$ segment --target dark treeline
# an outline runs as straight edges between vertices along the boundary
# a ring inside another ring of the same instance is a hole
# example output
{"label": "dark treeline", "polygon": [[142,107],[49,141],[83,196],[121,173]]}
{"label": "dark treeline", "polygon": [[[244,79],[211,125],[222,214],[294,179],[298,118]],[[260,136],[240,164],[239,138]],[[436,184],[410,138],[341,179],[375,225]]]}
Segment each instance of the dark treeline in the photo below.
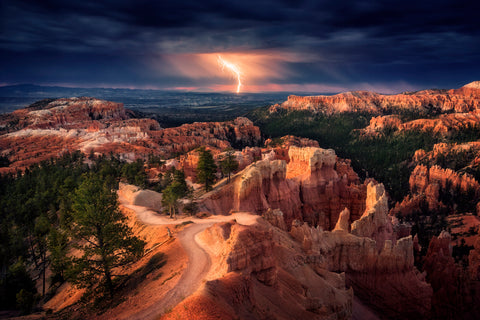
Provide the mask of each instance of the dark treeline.
{"label": "dark treeline", "polygon": [[[0,309],[20,309],[25,313],[30,311],[36,302],[54,294],[55,288],[67,278],[67,261],[65,256],[71,239],[72,213],[72,206],[77,200],[79,186],[87,179],[92,179],[106,186],[105,190],[117,190],[120,179],[143,187],[147,184],[143,161],[127,163],[113,156],[90,157],[88,161],[80,151],[64,155],[60,158],[42,162],[18,173],[0,176]],[[43,283],[41,292],[37,292],[34,284],[38,279]],[[51,279],[45,279],[45,271],[48,266],[53,272]]]}

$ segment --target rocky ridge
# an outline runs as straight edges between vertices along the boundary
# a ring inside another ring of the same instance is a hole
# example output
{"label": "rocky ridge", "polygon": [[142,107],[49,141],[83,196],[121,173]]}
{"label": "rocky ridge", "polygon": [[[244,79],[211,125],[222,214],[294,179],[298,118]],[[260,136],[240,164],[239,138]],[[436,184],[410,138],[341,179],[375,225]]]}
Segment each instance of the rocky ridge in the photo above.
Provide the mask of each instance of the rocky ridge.
{"label": "rocky ridge", "polygon": [[276,104],[270,108],[270,112],[275,112],[282,109],[293,111],[294,110],[305,110],[325,113],[326,114],[349,112],[369,112],[378,114],[393,108],[410,110],[437,109],[443,112],[451,111],[460,112],[467,112],[475,110],[480,106],[480,93],[477,82],[475,82],[458,89],[444,90],[425,90],[392,95],[386,95],[365,91],[358,91],[342,93],[331,96],[309,96],[305,97],[290,95],[287,100],[281,104]]}
{"label": "rocky ridge", "polygon": [[365,128],[358,131],[365,136],[378,136],[389,130],[394,130],[400,133],[408,131],[421,131],[448,136],[455,132],[459,132],[466,129],[476,128],[480,122],[480,114],[478,110],[466,113],[458,113],[440,114],[437,118],[429,119],[419,119],[403,122],[398,115],[382,115],[371,118],[369,125]]}

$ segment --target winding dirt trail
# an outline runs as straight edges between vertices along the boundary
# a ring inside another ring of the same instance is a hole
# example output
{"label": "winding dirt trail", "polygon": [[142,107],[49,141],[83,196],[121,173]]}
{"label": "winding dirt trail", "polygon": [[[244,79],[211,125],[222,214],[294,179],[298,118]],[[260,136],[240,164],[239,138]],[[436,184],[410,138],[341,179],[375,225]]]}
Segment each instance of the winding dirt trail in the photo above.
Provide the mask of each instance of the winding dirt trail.
{"label": "winding dirt trail", "polygon": [[188,264],[176,286],[169,291],[162,299],[153,305],[136,313],[128,319],[157,319],[164,313],[175,306],[198,289],[211,267],[211,259],[207,252],[196,239],[196,235],[215,223],[220,222],[230,221],[234,219],[240,224],[249,225],[256,223],[258,216],[247,213],[237,213],[227,216],[212,216],[205,219],[201,219],[189,217],[175,220],[159,215],[152,210],[141,206],[131,205],[126,201],[120,197],[119,199],[123,206],[136,212],[138,218],[145,224],[158,225],[175,225],[187,221],[195,222],[185,227],[186,228],[176,235],[188,255]]}
{"label": "winding dirt trail", "polygon": [[195,241],[195,236],[214,223],[204,224],[193,224],[178,234],[178,238],[188,257],[188,264],[176,286],[167,293],[160,301],[148,308],[142,310],[138,313],[128,318],[131,319],[155,319],[168,310],[196,291],[200,285],[203,279],[210,269],[211,265],[211,261],[209,256],[203,248]]}

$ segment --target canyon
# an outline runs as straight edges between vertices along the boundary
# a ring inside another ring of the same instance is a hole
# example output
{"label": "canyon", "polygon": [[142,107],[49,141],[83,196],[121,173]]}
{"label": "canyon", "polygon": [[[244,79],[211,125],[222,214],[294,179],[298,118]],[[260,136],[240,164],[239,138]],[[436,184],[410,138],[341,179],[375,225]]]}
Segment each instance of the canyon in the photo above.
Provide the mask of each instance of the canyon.
{"label": "canyon", "polygon": [[[156,156],[165,161],[148,167],[150,182],[173,167],[184,172],[199,212],[198,216],[187,216],[181,212],[178,220],[168,219],[162,212],[162,194],[121,183],[119,193],[120,206],[136,234],[147,241],[147,251],[141,259],[127,268],[132,276],[148,265],[154,254],[166,253],[166,265],[139,281],[135,293],[124,289],[125,299],[102,314],[85,313],[77,304],[82,293],[65,283],[45,306],[55,312],[72,312],[86,318],[239,319],[338,319],[363,318],[357,313],[364,308],[375,316],[397,319],[451,317],[474,318],[480,293],[479,281],[480,249],[480,184],[475,174],[480,162],[480,145],[477,138],[466,142],[438,142],[430,149],[417,149],[405,165],[410,169],[406,195],[399,201],[393,201],[382,182],[359,172],[355,159],[343,159],[332,149],[324,148],[315,140],[290,135],[265,139],[259,127],[245,116],[223,122],[198,122],[165,129],[154,119],[142,119],[119,103],[90,98],[44,100],[0,117],[0,154],[10,162],[0,169],[0,173],[20,172],[30,166],[78,149],[88,157],[113,154],[129,162]],[[479,123],[480,82],[474,82],[459,89],[422,91],[395,95],[383,95],[366,92],[353,92],[330,96],[304,97],[290,96],[285,103],[269,107],[268,113],[304,111],[329,115],[352,112],[368,112],[372,114],[367,126],[356,131],[361,139],[377,139],[390,134],[398,136],[406,132],[433,132],[447,139],[456,133],[475,128]],[[210,151],[217,163],[229,148],[240,165],[229,181],[217,172],[218,183],[206,193],[197,182],[198,149],[201,145]],[[426,112],[432,117],[407,120],[399,114],[388,114],[392,109]]]}

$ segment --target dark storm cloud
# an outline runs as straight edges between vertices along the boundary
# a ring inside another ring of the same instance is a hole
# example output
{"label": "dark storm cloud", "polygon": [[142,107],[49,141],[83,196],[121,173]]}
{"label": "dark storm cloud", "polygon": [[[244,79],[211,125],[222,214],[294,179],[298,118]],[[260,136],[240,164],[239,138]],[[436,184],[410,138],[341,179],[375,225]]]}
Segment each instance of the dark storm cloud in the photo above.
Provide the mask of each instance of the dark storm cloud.
{"label": "dark storm cloud", "polygon": [[419,86],[430,85],[451,87],[480,78],[480,28],[478,16],[480,4],[472,1],[303,1],[246,0],[242,1],[144,1],[116,1],[2,0],[1,4],[0,41],[0,83],[29,82],[47,83],[110,84],[150,85],[154,86],[192,84],[192,80],[158,74],[147,63],[151,58],[167,54],[201,53],[206,52],[272,50],[279,52],[287,51],[305,55],[309,59],[289,63],[289,79],[280,79],[278,83],[329,83],[347,86],[363,82],[377,83],[401,81]]}

